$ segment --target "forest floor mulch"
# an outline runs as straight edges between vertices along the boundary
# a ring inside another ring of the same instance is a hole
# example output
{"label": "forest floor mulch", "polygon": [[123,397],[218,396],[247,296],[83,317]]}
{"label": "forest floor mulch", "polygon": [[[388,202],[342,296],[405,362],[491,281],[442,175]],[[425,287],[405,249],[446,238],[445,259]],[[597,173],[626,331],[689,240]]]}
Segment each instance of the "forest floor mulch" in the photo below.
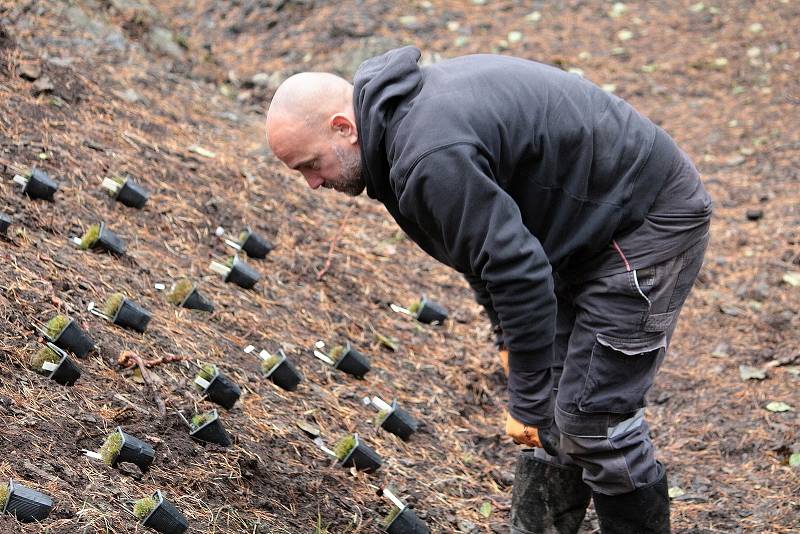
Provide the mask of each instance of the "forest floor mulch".
{"label": "forest floor mulch", "polygon": [[[795,2],[652,3],[564,2],[553,5],[506,2],[214,2],[207,0],[170,3],[89,0],[77,2],[0,2],[0,193],[13,224],[0,246],[0,322],[0,480],[12,478],[52,495],[56,506],[44,526],[55,532],[142,532],[129,512],[132,501],[160,489],[188,516],[192,532],[376,532],[388,505],[374,493],[390,484],[436,532],[506,532],[516,447],[503,436],[504,381],[489,341],[488,324],[460,277],[428,258],[402,235],[380,206],[368,200],[310,191],[271,156],[263,140],[263,112],[276,83],[300,70],[333,70],[349,77],[360,60],[402,43],[421,46],[425,62],[476,51],[514,54],[571,69],[627,99],[672,134],[695,161],[716,204],[710,246],[700,278],[686,306],[671,351],[649,400],[651,427],[674,489],[672,520],[675,532],[792,532],[800,528],[800,467],[789,466],[790,455],[800,452],[800,334],[800,84],[799,5]],[[73,388],[65,388],[29,370],[27,362],[40,336],[33,326],[57,313],[70,314],[92,335],[98,349],[78,362],[84,374]],[[179,415],[213,407],[192,385],[199,363],[214,363],[244,391],[234,410],[219,412],[235,443],[228,448],[192,442]],[[234,234],[249,225],[277,245],[265,260],[246,260],[263,276],[253,291],[241,290],[208,270],[209,261],[232,253],[214,231],[220,226]],[[386,462],[374,476],[339,468],[296,429],[298,419],[319,426],[328,445],[347,432],[357,432]],[[157,459],[148,474],[111,469],[81,454],[82,449],[96,450],[116,425],[154,445]],[[373,411],[360,403],[366,394],[397,400],[425,424],[408,444],[371,425]],[[371,358],[373,369],[362,382],[330,369],[311,355],[316,340],[332,343],[348,340]],[[154,315],[145,335],[123,330],[86,311],[120,290]],[[306,378],[295,393],[281,391],[260,374],[258,359],[242,350],[248,345],[287,353]],[[175,308],[155,286],[189,276],[216,305],[212,314]],[[422,293],[447,304],[452,318],[443,328],[424,326],[389,310],[389,303],[407,305]],[[153,193],[143,210],[126,209],[99,188],[102,177],[128,173]],[[68,240],[101,221],[128,241],[125,257],[76,249]],[[53,204],[24,198],[10,178],[34,165],[61,182]],[[130,352],[146,360],[169,360],[143,370],[119,357]],[[0,516],[0,532],[41,531]],[[740,365],[765,371],[764,380],[743,380]],[[395,353],[377,343],[375,332],[398,339]],[[774,413],[765,408],[772,401],[786,402],[792,410]],[[591,515],[584,531],[597,528]]]}

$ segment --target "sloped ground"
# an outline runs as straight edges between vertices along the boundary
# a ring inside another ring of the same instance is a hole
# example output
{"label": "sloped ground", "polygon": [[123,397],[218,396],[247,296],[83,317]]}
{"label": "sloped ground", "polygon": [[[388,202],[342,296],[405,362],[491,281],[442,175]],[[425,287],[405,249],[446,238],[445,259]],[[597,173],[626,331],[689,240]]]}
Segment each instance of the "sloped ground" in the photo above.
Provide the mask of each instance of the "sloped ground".
{"label": "sloped ground", "polygon": [[[495,49],[576,69],[629,100],[673,134],[696,161],[716,202],[712,246],[651,401],[652,427],[675,486],[685,491],[673,503],[673,524],[678,532],[790,532],[799,528],[798,468],[787,465],[790,454],[800,452],[797,410],[800,289],[794,285],[800,266],[798,188],[800,161],[797,2],[775,0],[755,8],[751,2],[625,4],[567,2],[552,6],[505,2],[392,5],[369,2],[184,2],[156,8],[129,0],[101,2],[0,2],[0,190],[15,224],[2,244],[0,374],[0,478],[13,478],[50,493],[57,503],[46,525],[53,532],[142,532],[126,509],[132,501],[160,487],[189,518],[194,532],[374,532],[387,507],[373,492],[385,483],[394,486],[436,532],[505,532],[516,448],[502,437],[504,385],[489,345],[486,323],[462,281],[400,237],[380,206],[331,194],[313,194],[271,158],[262,141],[263,110],[277,83],[291,72],[314,69],[351,74],[360,60],[394,45],[413,43],[424,48],[427,59]],[[58,310],[78,319],[97,341],[98,350],[80,363],[85,375],[69,390],[31,372],[26,364],[37,336],[31,322],[44,321]],[[198,362],[216,363],[245,390],[239,405],[221,416],[237,440],[229,449],[192,443],[177,413],[211,408],[191,386]],[[249,262],[264,276],[253,292],[226,285],[206,267],[226,250],[213,230],[220,225],[234,232],[248,224],[277,243],[267,260]],[[386,465],[375,475],[353,474],[334,465],[295,429],[297,418],[318,424],[329,443],[347,431],[356,431],[383,456]],[[146,476],[114,471],[81,455],[81,449],[96,449],[116,424],[156,445],[156,464]],[[397,399],[426,424],[409,445],[371,426],[371,412],[359,403],[367,393]],[[373,370],[363,382],[329,371],[308,350],[315,340],[350,341],[372,357]],[[154,313],[145,335],[120,330],[85,310],[120,289]],[[247,345],[286,350],[307,378],[296,393],[284,393],[259,375],[257,360],[241,351]],[[191,276],[218,307],[213,315],[173,308],[153,286],[180,276]],[[442,329],[419,326],[387,309],[390,302],[407,304],[422,292],[447,303],[455,320]],[[101,220],[128,240],[129,254],[123,258],[76,250],[67,239]],[[129,172],[154,193],[142,212],[113,203],[98,187],[103,175]],[[54,204],[24,199],[10,180],[15,171],[37,164],[62,182]],[[174,361],[153,366],[142,377],[117,363],[122,351]],[[744,382],[738,373],[740,364],[767,368],[766,380]],[[396,354],[375,343],[374,330],[400,339]],[[0,519],[2,532],[39,532],[40,526],[22,527],[6,516]],[[794,410],[775,414],[764,409],[768,401],[786,401]],[[318,282],[332,240],[337,240],[329,272]],[[213,159],[188,150],[194,144],[215,152]],[[745,219],[747,209],[764,211],[758,222]],[[485,501],[493,504],[488,519],[478,512]]]}

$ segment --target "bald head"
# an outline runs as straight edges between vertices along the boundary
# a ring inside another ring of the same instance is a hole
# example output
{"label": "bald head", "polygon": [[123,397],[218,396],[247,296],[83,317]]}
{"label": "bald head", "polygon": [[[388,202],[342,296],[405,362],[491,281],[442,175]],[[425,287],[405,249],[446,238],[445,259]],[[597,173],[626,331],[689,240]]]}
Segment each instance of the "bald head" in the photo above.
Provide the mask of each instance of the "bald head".
{"label": "bald head", "polygon": [[304,72],[290,77],[281,84],[273,96],[267,115],[268,136],[270,133],[270,125],[280,121],[287,120],[303,122],[311,126],[318,126],[329,115],[343,111],[348,104],[352,106],[352,86],[344,79],[329,73],[313,72]]}
{"label": "bald head", "polygon": [[353,194],[359,194],[363,189],[357,127],[353,105],[353,86],[342,78],[332,74],[317,72],[305,72],[292,76],[282,83],[274,94],[267,113],[266,124],[267,140],[275,156],[292,169],[302,172],[311,187],[315,189],[321,186]]}

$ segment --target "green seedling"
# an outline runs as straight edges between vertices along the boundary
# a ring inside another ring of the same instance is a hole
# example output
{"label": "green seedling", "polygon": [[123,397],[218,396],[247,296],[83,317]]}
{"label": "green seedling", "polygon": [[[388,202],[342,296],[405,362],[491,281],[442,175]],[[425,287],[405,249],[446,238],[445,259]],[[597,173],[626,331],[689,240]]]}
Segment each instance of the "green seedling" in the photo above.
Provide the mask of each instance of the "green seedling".
{"label": "green seedling", "polygon": [[59,314],[50,319],[47,324],[46,327],[47,334],[49,338],[54,339],[60,334],[69,323],[70,319],[67,316]]}
{"label": "green seedling", "polygon": [[101,447],[99,453],[103,462],[107,465],[111,466],[114,460],[119,453],[122,447],[122,437],[118,430],[108,435],[108,436]]}
{"label": "green seedling", "polygon": [[271,354],[269,357],[262,361],[261,368],[264,373],[267,373],[273,369],[278,363],[281,359],[281,356],[278,354]]}
{"label": "green seedling", "polygon": [[216,367],[210,364],[206,364],[201,367],[201,369],[196,376],[196,378],[201,378],[207,382],[210,382],[216,374]]}
{"label": "green seedling", "polygon": [[51,372],[42,368],[45,362],[49,362],[57,365],[61,358],[55,351],[48,347],[43,347],[31,358],[30,365],[33,370],[43,375],[47,375]]}
{"label": "green seedling", "polygon": [[90,248],[96,243],[99,238],[100,234],[100,224],[94,224],[88,228],[84,234],[81,239],[80,245],[80,249],[87,250]]}
{"label": "green seedling", "polygon": [[2,486],[0,486],[0,510],[4,509],[5,506],[9,496],[9,490],[6,484]]}
{"label": "green seedling", "polygon": [[136,517],[141,521],[145,519],[155,508],[157,504],[156,500],[152,497],[146,497],[139,500],[134,503],[133,512]]}
{"label": "green seedling", "polygon": [[121,306],[125,297],[122,293],[118,292],[111,295],[106,301],[102,309],[103,313],[109,317],[114,317]]}
{"label": "green seedling", "polygon": [[417,314],[421,308],[422,306],[422,302],[418,300],[417,300],[409,306],[408,311],[412,314]]}
{"label": "green seedling", "polygon": [[250,234],[251,233],[246,230],[244,230],[240,233],[239,238],[239,243],[244,243]]}
{"label": "green seedling", "polygon": [[179,280],[174,284],[172,290],[167,295],[167,301],[174,305],[180,305],[186,298],[193,289],[193,283],[188,279],[184,278]]}
{"label": "green seedling", "polygon": [[344,461],[344,460],[353,449],[356,445],[356,439],[353,434],[349,434],[344,437],[338,441],[333,450],[334,454],[340,461]]}
{"label": "green seedling", "polygon": [[396,506],[383,518],[383,529],[387,529],[401,512],[402,510]]}
{"label": "green seedling", "polygon": [[387,409],[383,409],[379,411],[376,415],[374,419],[374,424],[377,426],[381,425],[385,418],[391,413],[391,409],[389,408]]}
{"label": "green seedling", "polygon": [[212,412],[205,412],[207,413],[197,414],[192,417],[191,421],[192,431],[196,430],[208,422],[212,419]]}
{"label": "green seedling", "polygon": [[344,355],[346,351],[346,347],[341,345],[337,345],[331,349],[329,355],[332,360],[337,361]]}
{"label": "green seedling", "polygon": [[235,261],[235,256],[232,256],[228,258],[225,263],[225,266],[232,269],[233,266]]}

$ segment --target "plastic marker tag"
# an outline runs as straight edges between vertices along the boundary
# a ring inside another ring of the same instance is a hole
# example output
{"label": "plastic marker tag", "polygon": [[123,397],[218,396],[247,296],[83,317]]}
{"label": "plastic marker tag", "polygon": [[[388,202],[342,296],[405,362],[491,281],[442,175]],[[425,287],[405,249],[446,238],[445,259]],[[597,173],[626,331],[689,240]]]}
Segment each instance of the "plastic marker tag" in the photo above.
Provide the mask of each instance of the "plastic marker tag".
{"label": "plastic marker tag", "polygon": [[82,241],[79,237],[73,236],[70,240],[70,241],[73,245],[81,247]]}
{"label": "plastic marker tag", "polygon": [[98,460],[102,460],[102,456],[100,454],[95,451],[85,450],[87,449],[82,449],[81,452],[86,456],[90,458]]}
{"label": "plastic marker tag", "polygon": [[241,246],[239,245],[240,244],[229,239],[225,239],[225,244],[237,250],[241,250]]}
{"label": "plastic marker tag", "polygon": [[244,353],[249,354],[255,350],[255,347],[252,345],[248,345],[243,349]]}
{"label": "plastic marker tag", "polygon": [[413,313],[411,312],[407,309],[402,307],[395,304],[390,304],[390,308],[394,311],[400,313],[407,314],[405,315],[413,316]]}
{"label": "plastic marker tag", "polygon": [[57,364],[45,361],[47,362],[43,362],[42,367],[43,370],[52,372],[58,369],[58,364]]}
{"label": "plastic marker tag", "polygon": [[267,350],[263,349],[262,349],[259,354],[258,357],[263,360],[267,360],[268,359],[272,356]]}
{"label": "plastic marker tag", "polygon": [[316,357],[329,365],[333,366],[335,363],[330,357],[321,352],[317,350],[314,350],[314,354]]}
{"label": "plastic marker tag", "polygon": [[372,404],[379,409],[379,411],[387,410],[391,410],[391,406],[377,396],[373,396],[371,400]]}
{"label": "plastic marker tag", "polygon": [[13,181],[18,184],[24,186],[26,186],[28,182],[27,178],[18,174],[17,174],[13,176]]}
{"label": "plastic marker tag", "polygon": [[162,291],[166,289],[166,285],[161,283],[157,283],[153,285],[156,290]]}
{"label": "plastic marker tag", "polygon": [[205,390],[206,389],[210,386],[210,382],[201,377],[196,377],[194,381],[195,383]]}
{"label": "plastic marker tag", "polygon": [[222,276],[226,276],[230,273],[230,268],[216,261],[212,261],[209,266],[210,270]]}
{"label": "plastic marker tag", "polygon": [[120,184],[114,180],[105,177],[102,181],[101,186],[106,189],[114,193],[118,193],[121,188]]}

